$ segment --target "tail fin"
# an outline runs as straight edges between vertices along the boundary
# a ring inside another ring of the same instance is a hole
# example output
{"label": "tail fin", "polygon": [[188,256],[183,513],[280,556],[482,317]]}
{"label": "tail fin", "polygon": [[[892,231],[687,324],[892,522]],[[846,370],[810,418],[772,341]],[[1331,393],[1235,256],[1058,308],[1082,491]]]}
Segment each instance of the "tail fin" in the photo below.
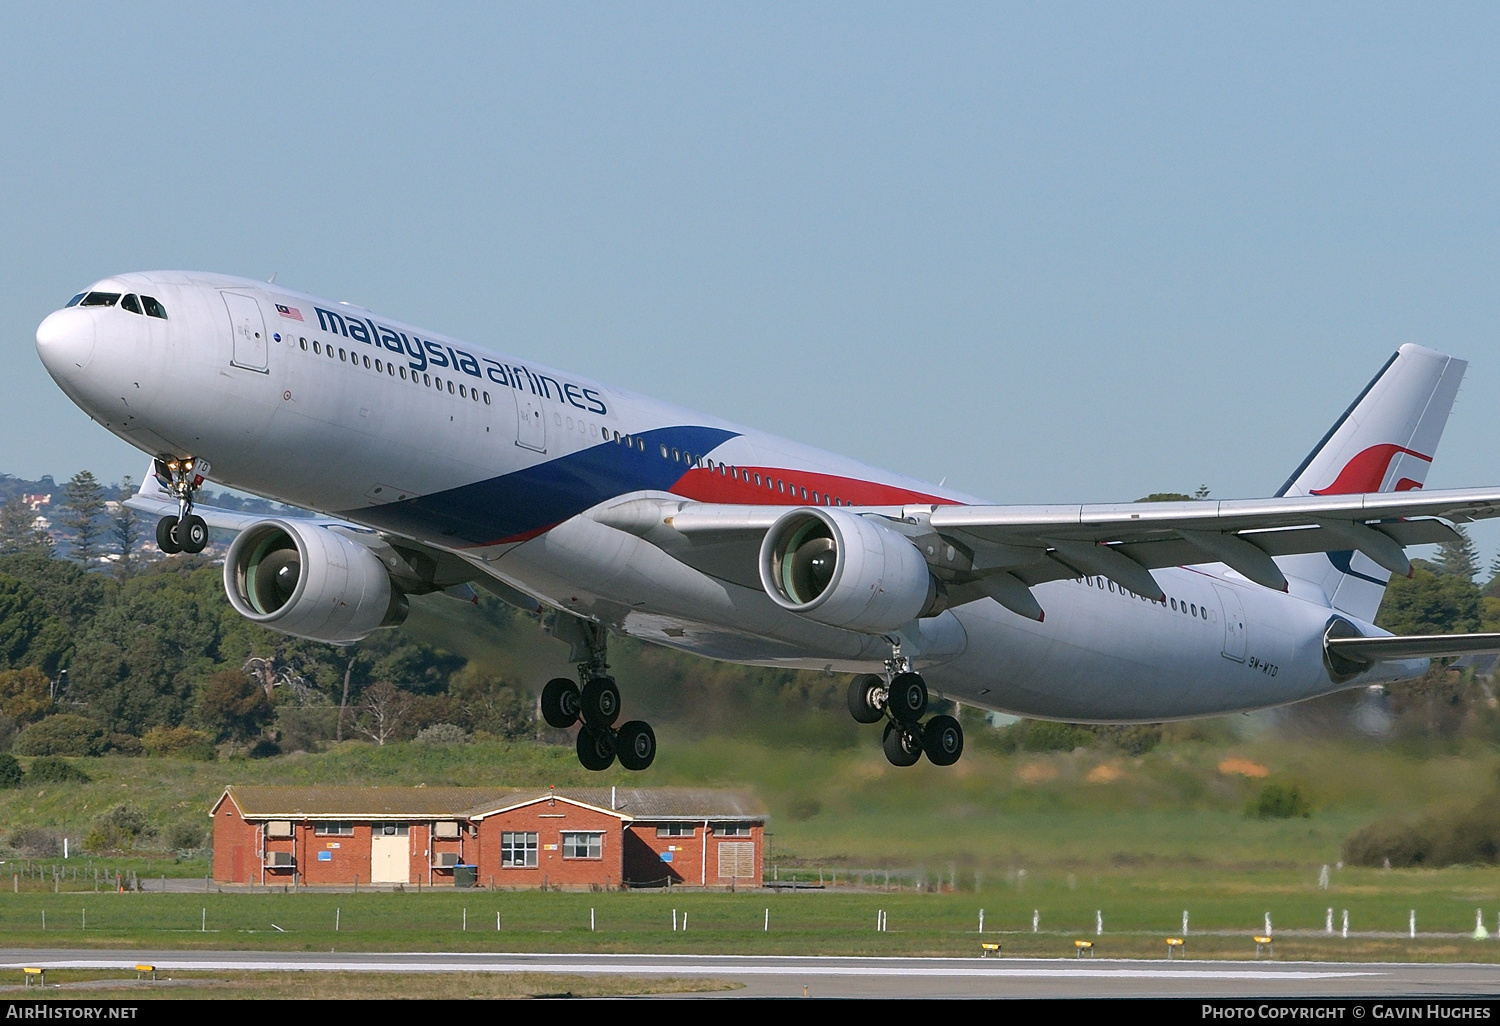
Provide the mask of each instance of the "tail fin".
{"label": "tail fin", "polygon": [[[1413,344],[1401,346],[1286,482],[1276,495],[1338,494],[1401,491],[1422,488],[1468,362]],[[1320,586],[1332,607],[1367,622],[1376,616],[1390,574],[1356,551],[1278,557],[1276,561],[1285,574]]]}

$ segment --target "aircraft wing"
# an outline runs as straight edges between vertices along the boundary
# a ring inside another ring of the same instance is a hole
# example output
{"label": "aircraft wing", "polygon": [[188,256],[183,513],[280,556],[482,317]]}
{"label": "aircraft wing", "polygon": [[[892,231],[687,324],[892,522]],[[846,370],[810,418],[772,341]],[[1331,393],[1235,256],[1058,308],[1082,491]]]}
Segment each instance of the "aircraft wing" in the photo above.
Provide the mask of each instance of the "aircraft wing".
{"label": "aircraft wing", "polygon": [[1500,633],[1479,633],[1466,635],[1425,635],[1358,637],[1328,637],[1324,642],[1328,651],[1356,661],[1372,663],[1376,661],[1486,654],[1500,652]]}
{"label": "aircraft wing", "polygon": [[[148,470],[136,494],[123,502],[127,507],[152,517],[176,516],[179,510],[177,499],[163,488],[153,472]],[[203,519],[209,527],[237,532],[274,514],[249,514],[195,503],[192,511]],[[366,534],[371,533],[366,529],[336,518],[318,517],[308,521],[326,527],[338,527]]]}
{"label": "aircraft wing", "polygon": [[[938,505],[844,508],[844,512],[879,518],[917,544],[956,604],[988,595],[1020,614],[1039,619],[1041,611],[1028,589],[1050,580],[1100,575],[1137,594],[1161,601],[1163,593],[1149,571],[1158,568],[1219,562],[1262,586],[1285,591],[1288,583],[1272,556],[1357,550],[1392,573],[1408,575],[1411,568],[1403,550],[1406,546],[1448,542],[1459,537],[1447,522],[1462,523],[1500,515],[1500,487],[1214,501],[1047,506]],[[593,512],[596,520],[648,539],[681,560],[719,578],[758,588],[758,551],[765,532],[795,506],[737,506],[654,499],[639,499]],[[923,540],[945,543],[929,547]]]}

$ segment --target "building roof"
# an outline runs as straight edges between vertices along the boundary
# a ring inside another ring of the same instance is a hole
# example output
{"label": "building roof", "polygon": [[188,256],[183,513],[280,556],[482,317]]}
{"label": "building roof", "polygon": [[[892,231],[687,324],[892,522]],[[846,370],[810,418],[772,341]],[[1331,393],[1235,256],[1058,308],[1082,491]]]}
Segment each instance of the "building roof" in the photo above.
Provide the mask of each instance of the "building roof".
{"label": "building roof", "polygon": [[370,787],[334,785],[296,786],[229,786],[214,806],[215,812],[225,799],[231,799],[246,819],[266,818],[364,820],[481,818],[511,808],[554,797],[619,815],[623,819],[643,821],[708,819],[762,821],[767,818],[762,805],[747,793],[700,788],[584,788]]}

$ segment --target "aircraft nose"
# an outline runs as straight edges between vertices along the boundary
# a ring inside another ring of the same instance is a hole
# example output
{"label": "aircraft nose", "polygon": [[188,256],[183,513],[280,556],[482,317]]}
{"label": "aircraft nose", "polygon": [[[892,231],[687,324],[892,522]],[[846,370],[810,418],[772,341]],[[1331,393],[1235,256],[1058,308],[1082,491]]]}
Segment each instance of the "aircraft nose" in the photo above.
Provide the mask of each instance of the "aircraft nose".
{"label": "aircraft nose", "polygon": [[74,307],[57,310],[44,319],[36,331],[37,350],[44,365],[55,378],[66,378],[86,368],[93,356],[96,341],[95,320],[88,311]]}

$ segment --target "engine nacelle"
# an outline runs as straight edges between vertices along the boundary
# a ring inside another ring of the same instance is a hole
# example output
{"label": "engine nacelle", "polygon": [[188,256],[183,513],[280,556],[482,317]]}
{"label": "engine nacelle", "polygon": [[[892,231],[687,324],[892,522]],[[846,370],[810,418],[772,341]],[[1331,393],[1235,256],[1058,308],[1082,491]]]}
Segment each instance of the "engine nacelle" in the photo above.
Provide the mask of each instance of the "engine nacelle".
{"label": "engine nacelle", "polygon": [[942,609],[942,592],[918,549],[905,536],[870,519],[839,508],[810,507],[787,512],[767,532],[760,549],[760,577],[766,593],[783,608],[825,624],[868,633],[891,631],[922,615],[934,615]]}
{"label": "engine nacelle", "polygon": [[229,548],[224,565],[224,582],[228,599],[237,612],[256,623],[281,632],[327,643],[346,644],[358,641],[380,627],[397,625],[405,619],[409,604],[378,557],[365,546],[329,529],[293,520],[274,519],[257,522],[241,531]]}

